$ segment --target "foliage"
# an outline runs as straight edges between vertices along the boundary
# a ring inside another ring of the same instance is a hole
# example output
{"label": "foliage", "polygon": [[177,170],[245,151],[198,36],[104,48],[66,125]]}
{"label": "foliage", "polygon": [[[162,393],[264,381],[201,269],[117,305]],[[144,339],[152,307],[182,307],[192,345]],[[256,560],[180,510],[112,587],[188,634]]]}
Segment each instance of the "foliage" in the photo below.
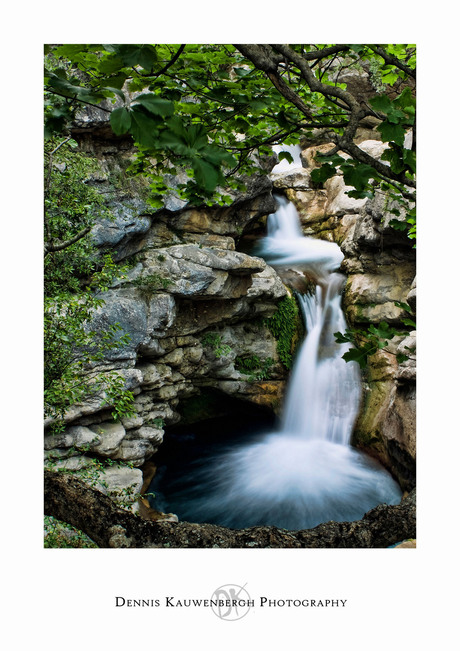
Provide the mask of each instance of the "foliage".
{"label": "foliage", "polygon": [[62,291],[76,292],[80,290],[81,280],[94,271],[95,265],[93,250],[88,234],[97,217],[111,218],[111,214],[105,206],[103,197],[93,186],[90,181],[92,175],[98,171],[97,161],[77,151],[78,144],[71,138],[61,139],[54,138],[45,142],[44,169],[45,186],[44,199],[44,235],[45,247],[44,270],[44,288],[47,296],[53,296]]}
{"label": "foliage", "polygon": [[205,346],[209,346],[212,348],[216,358],[228,355],[232,352],[232,348],[228,345],[222,343],[222,337],[217,333],[207,332],[202,338],[202,342]]}
{"label": "foliage", "polygon": [[133,285],[138,287],[142,294],[149,299],[161,289],[166,290],[173,282],[172,280],[156,273],[139,277],[132,281]]}
{"label": "foliage", "polygon": [[[127,44],[109,45],[70,44],[46,47],[45,87],[47,108],[45,113],[47,134],[63,130],[80,105],[95,104],[110,113],[110,123],[115,134],[133,138],[137,148],[137,156],[130,169],[132,173],[142,172],[150,178],[152,207],[159,208],[168,189],[167,175],[183,168],[189,177],[177,189],[180,196],[191,203],[227,203],[231,199],[224,193],[241,186],[241,181],[235,174],[250,174],[255,168],[258,156],[272,154],[272,144],[294,144],[303,136],[310,137],[314,130],[322,129],[334,146],[322,159],[323,165],[315,174],[319,183],[337,169],[341,170],[355,197],[369,196],[384,182],[408,201],[413,200],[415,188],[415,136],[410,149],[404,145],[406,130],[415,127],[415,101],[412,89],[415,83],[415,46],[402,44],[374,45],[192,45]],[[361,120],[369,116],[378,117],[382,139],[390,144],[383,161],[374,158],[355,145],[353,139]],[[341,74],[352,68],[368,73],[376,95],[369,99],[354,95],[341,80]],[[280,158],[289,159],[289,154],[282,152]]]}
{"label": "foliage", "polygon": [[85,534],[79,530],[50,516],[44,516],[44,548],[97,548],[97,545]]}
{"label": "foliage", "polygon": [[248,376],[250,382],[267,380],[269,378],[271,373],[271,369],[275,362],[271,357],[267,358],[262,361],[257,355],[255,355],[248,357],[236,357],[235,362],[235,369]]}
{"label": "foliage", "polygon": [[54,430],[62,428],[62,418],[70,406],[92,397],[100,396],[102,403],[113,406],[113,417],[118,418],[132,413],[133,394],[125,389],[123,377],[116,372],[104,373],[98,368],[108,353],[127,344],[129,337],[122,334],[118,324],[112,324],[102,333],[91,328],[91,316],[104,304],[103,295],[123,270],[117,268],[109,254],[98,260],[89,237],[89,232],[97,216],[110,216],[101,197],[87,180],[95,169],[95,163],[75,150],[75,143],[69,139],[48,141],[45,150],[45,247],[44,270],[44,397],[45,417],[54,420]]}
{"label": "foliage", "polygon": [[277,351],[281,361],[288,370],[292,367],[294,349],[298,339],[297,333],[299,314],[299,309],[295,298],[291,296],[286,296],[279,302],[277,312],[271,317],[265,320],[265,324],[276,339],[277,341]]}
{"label": "foliage", "polygon": [[157,417],[153,419],[148,419],[143,422],[147,426],[152,426],[156,428],[160,429],[164,428],[165,424],[164,419],[160,417]]}
{"label": "foliage", "polygon": [[[351,343],[353,347],[351,348],[342,356],[345,361],[354,361],[358,363],[362,369],[366,369],[368,357],[374,354],[379,350],[386,349],[391,339],[396,336],[408,336],[409,332],[390,326],[385,322],[381,322],[377,325],[371,325],[366,329],[353,329],[349,328],[343,333],[338,332],[334,333],[336,342],[340,344],[347,343]],[[405,317],[400,320],[403,324],[412,328],[416,327],[411,308],[407,303],[395,302],[395,305],[409,313],[411,318]],[[398,353],[396,357],[397,363],[402,363],[410,358],[411,349],[406,346],[409,354]]]}

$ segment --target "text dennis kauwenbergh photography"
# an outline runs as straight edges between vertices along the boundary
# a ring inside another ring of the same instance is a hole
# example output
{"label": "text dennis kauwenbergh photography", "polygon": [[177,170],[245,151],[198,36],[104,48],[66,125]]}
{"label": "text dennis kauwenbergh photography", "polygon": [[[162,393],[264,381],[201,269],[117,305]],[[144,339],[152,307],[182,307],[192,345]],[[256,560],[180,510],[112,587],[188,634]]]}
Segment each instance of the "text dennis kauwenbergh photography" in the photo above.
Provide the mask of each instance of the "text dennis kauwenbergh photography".
{"label": "text dennis kauwenbergh photography", "polygon": [[172,596],[165,596],[160,598],[140,599],[129,598],[121,596],[115,596],[115,607],[149,607],[196,608],[207,608],[240,607],[253,608],[258,607],[262,608],[267,607],[324,608],[341,608],[346,607],[348,599],[341,599],[323,598],[319,599],[301,598],[272,598],[265,596],[261,596],[254,599],[228,599],[180,598]]}

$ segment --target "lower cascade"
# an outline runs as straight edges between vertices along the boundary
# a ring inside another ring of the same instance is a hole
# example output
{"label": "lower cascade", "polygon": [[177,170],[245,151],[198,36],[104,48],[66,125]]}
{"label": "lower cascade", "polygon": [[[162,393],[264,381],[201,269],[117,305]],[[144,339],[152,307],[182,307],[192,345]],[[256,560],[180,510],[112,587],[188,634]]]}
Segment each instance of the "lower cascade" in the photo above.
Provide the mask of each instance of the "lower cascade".
{"label": "lower cascade", "polygon": [[361,390],[359,366],[354,362],[345,362],[342,357],[350,345],[335,342],[334,332],[344,332],[346,325],[341,306],[341,294],[345,278],[335,272],[344,257],[337,244],[303,236],[295,207],[282,196],[277,211],[268,217],[267,236],[260,242],[258,254],[273,266],[288,267],[306,272],[317,281],[316,292],[297,295],[305,324],[306,336],[297,356],[288,389],[281,425],[278,431],[263,433],[246,443],[240,443],[190,467],[187,477],[177,479],[158,489],[165,494],[163,508],[174,511],[182,520],[213,523],[235,528],[243,528],[258,525],[270,525],[293,530],[311,528],[325,521],[351,521],[360,519],[370,509],[382,503],[397,504],[401,498],[401,490],[388,472],[376,462],[349,444],[360,404]]}

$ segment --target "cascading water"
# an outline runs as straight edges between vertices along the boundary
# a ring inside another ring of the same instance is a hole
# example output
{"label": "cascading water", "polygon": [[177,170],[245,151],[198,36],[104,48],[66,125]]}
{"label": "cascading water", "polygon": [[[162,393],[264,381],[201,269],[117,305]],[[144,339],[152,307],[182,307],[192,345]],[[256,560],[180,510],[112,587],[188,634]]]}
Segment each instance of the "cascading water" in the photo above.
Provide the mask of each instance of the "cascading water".
{"label": "cascading water", "polygon": [[302,236],[296,207],[281,197],[278,210],[268,217],[267,237],[262,240],[258,253],[274,266],[293,267],[307,271],[318,283],[315,294],[298,295],[307,334],[297,357],[288,390],[280,431],[265,434],[255,441],[224,452],[192,471],[185,488],[180,484],[171,487],[167,504],[181,519],[215,523],[236,528],[259,525],[274,525],[288,529],[310,528],[329,520],[350,521],[359,519],[371,508],[381,503],[396,504],[401,498],[400,488],[385,469],[350,445],[352,430],[359,409],[361,390],[359,367],[355,362],[345,362],[342,357],[350,344],[337,344],[333,333],[345,330],[346,325],[341,306],[341,293],[344,277],[334,272],[340,265],[343,255],[336,244]]}

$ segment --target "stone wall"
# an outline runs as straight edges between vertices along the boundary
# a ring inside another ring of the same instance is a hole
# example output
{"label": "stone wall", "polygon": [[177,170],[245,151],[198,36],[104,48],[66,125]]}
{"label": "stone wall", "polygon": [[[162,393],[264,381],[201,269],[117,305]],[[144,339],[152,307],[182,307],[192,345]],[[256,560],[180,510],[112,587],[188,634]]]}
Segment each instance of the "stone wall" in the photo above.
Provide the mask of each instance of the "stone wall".
{"label": "stone wall", "polygon": [[[115,217],[99,221],[92,230],[93,241],[101,255],[110,249],[118,263],[128,264],[128,271],[103,296],[104,303],[93,319],[92,327],[104,334],[110,324],[119,323],[122,333],[129,333],[129,343],[107,354],[99,370],[118,372],[135,396],[136,416],[114,422],[103,394],[71,408],[64,417],[66,428],[62,435],[50,434],[51,419],[46,424],[45,457],[52,466],[76,470],[83,479],[126,505],[142,490],[146,461],[153,457],[164,437],[164,428],[180,421],[178,406],[180,402],[209,388],[276,412],[281,406],[287,372],[278,357],[276,341],[263,321],[276,311],[278,302],[287,294],[287,290],[274,270],[261,259],[235,250],[238,237],[276,208],[269,179],[262,174],[249,180],[246,192],[235,197],[231,207],[220,208],[188,209],[171,193],[161,210],[152,210],[145,201],[146,185],[142,178],[131,179],[124,173],[132,153],[124,141],[111,140],[108,131],[93,121],[86,130],[81,124],[74,135],[85,150],[98,158],[100,172],[89,179],[105,197]],[[256,356],[262,365],[271,359],[270,378],[258,381],[236,369],[236,359]]]}

